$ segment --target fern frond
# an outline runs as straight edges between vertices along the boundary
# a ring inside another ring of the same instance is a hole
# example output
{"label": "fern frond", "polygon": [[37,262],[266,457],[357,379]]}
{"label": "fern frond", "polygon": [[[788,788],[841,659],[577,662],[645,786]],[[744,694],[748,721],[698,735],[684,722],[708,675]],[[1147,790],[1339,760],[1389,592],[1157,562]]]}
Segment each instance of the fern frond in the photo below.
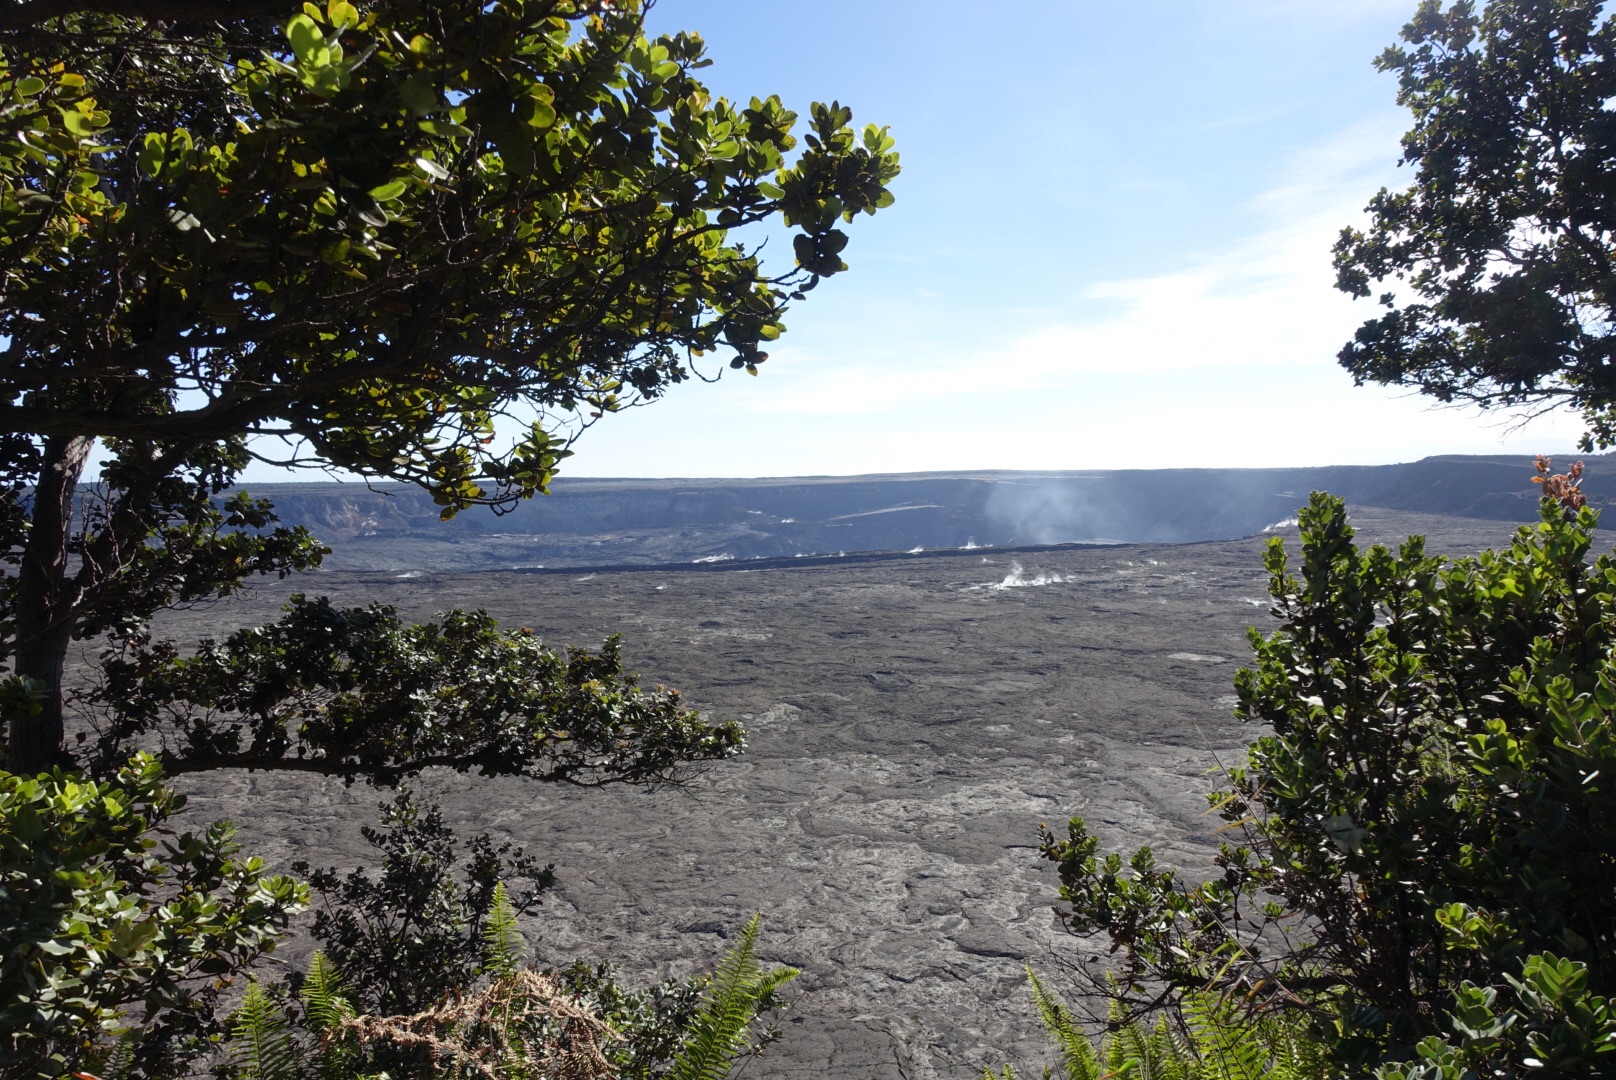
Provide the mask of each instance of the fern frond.
{"label": "fern frond", "polygon": [[293,1039],[290,1025],[282,1011],[270,998],[256,980],[250,980],[242,1003],[232,1016],[226,1054],[230,1065],[245,1080],[298,1080],[301,1064],[297,1046]]}
{"label": "fern frond", "polygon": [[1270,1051],[1272,1060],[1270,1075],[1276,1080],[1304,1080],[1307,1075],[1303,1059],[1303,1051],[1299,1034],[1292,1025],[1270,1019],[1264,1019],[1259,1021],[1264,1040]]}
{"label": "fern frond", "polygon": [[352,1005],[343,994],[344,989],[339,970],[323,951],[313,953],[301,992],[309,1029],[316,1034],[322,1033],[353,1014]]}
{"label": "fern frond", "polygon": [[1263,1017],[1258,1023],[1263,1039],[1272,1059],[1269,1075],[1276,1080],[1332,1080],[1340,1072],[1331,1059],[1328,1044],[1312,1030],[1306,1017],[1283,1015]]}
{"label": "fern frond", "polygon": [[1207,1080],[1281,1080],[1273,1070],[1274,1055],[1268,1032],[1258,1019],[1244,1013],[1216,994],[1203,993],[1187,996],[1183,1004],[1183,1013],[1191,1038],[1193,1052],[1201,1064],[1200,1074]]}
{"label": "fern frond", "polygon": [[1196,1060],[1166,1016],[1159,1018],[1146,1037],[1148,1052],[1148,1080],[1201,1080]]}
{"label": "fern frond", "polygon": [[130,1029],[121,1033],[113,1043],[99,1050],[87,1060],[86,1073],[104,1080],[126,1080],[134,1065],[135,1051],[139,1041],[139,1029]]}
{"label": "fern frond", "polygon": [[[354,1015],[354,1008],[343,992],[345,988],[338,968],[323,951],[316,951],[311,958],[301,991],[306,1026],[312,1035],[325,1036]],[[313,1050],[315,1068],[319,1075],[330,1080],[348,1080],[349,1072],[346,1067],[349,1054],[347,1049],[329,1038],[321,1038]]]}
{"label": "fern frond", "polygon": [[1099,1080],[1101,1069],[1100,1059],[1089,1037],[1077,1027],[1065,1005],[1054,993],[1047,988],[1029,967],[1027,973],[1037,1011],[1046,1030],[1059,1049],[1063,1071],[1063,1080]]}
{"label": "fern frond", "polygon": [[520,969],[525,947],[525,943],[517,923],[516,913],[503,882],[495,883],[491,904],[483,930],[483,973],[497,976],[512,976]]}
{"label": "fern frond", "polygon": [[691,1035],[665,1075],[668,1080],[723,1080],[730,1072],[736,1055],[747,1049],[746,1034],[759,1012],[773,1006],[775,993],[786,982],[800,974],[796,968],[782,967],[763,972],[756,959],[756,944],[761,924],[761,914],[756,914],[743,928],[734,947],[723,956],[713,975],[701,1005],[691,1023]]}
{"label": "fern frond", "polygon": [[1119,1000],[1112,999],[1108,1021],[1110,1028],[1102,1043],[1100,1057],[1103,1069],[1102,1080],[1158,1080],[1152,1073],[1149,1038],[1148,1033],[1135,1021],[1123,1022],[1123,1013]]}

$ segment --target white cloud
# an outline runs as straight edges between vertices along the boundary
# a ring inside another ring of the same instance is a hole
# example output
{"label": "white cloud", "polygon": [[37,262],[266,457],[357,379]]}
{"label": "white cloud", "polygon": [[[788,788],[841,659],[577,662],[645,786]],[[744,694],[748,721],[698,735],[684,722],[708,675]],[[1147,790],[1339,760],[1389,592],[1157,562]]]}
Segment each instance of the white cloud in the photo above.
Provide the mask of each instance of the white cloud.
{"label": "white cloud", "polygon": [[754,406],[767,412],[833,415],[885,411],[916,400],[982,394],[985,380],[998,392],[1065,386],[1080,392],[1084,378],[1098,374],[1165,375],[1199,368],[1247,372],[1263,366],[1333,366],[1335,354],[1372,309],[1335,290],[1330,250],[1342,226],[1360,220],[1369,195],[1388,178],[1387,149],[1397,135],[1385,122],[1361,125],[1295,155],[1276,185],[1251,201],[1258,226],[1250,235],[1223,250],[1186,258],[1184,264],[1149,276],[1096,281],[1080,289],[1066,314],[992,344],[955,345],[945,340],[904,342],[901,355],[891,346],[849,362],[781,349],[775,373],[787,384]]}
{"label": "white cloud", "polygon": [[[911,310],[897,297],[886,316],[826,334],[823,325],[778,349],[759,380],[733,379],[646,411],[635,420],[638,439],[679,447],[680,458],[658,467],[666,475],[799,475],[994,468],[1045,469],[1382,463],[1450,453],[1567,453],[1580,431],[1576,419],[1559,413],[1518,428],[1514,417],[1440,408],[1407,391],[1353,386],[1334,355],[1373,308],[1334,289],[1330,250],[1341,227],[1358,220],[1372,191],[1401,180],[1390,159],[1403,118],[1388,115],[1320,141],[1293,156],[1272,185],[1234,212],[1254,223],[1243,239],[1181,259],[1157,273],[1075,283],[1065,306],[1029,285],[1017,310],[968,311],[964,297]],[[604,430],[579,460],[593,475],[647,471],[644,457]],[[925,311],[953,318],[927,330]]]}

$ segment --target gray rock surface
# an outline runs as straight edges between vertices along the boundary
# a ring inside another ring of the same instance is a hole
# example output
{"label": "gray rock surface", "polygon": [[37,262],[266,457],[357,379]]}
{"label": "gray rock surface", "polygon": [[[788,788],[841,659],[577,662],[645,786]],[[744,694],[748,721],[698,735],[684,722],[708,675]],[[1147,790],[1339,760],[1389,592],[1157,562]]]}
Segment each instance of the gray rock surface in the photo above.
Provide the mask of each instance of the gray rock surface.
{"label": "gray rock surface", "polygon": [[[1026,992],[1023,965],[1054,972],[1083,951],[1053,926],[1054,878],[1036,854],[1037,825],[1081,813],[1109,846],[1153,845],[1162,859],[1193,872],[1206,866],[1216,824],[1200,796],[1253,733],[1232,720],[1231,676],[1248,654],[1246,627],[1270,624],[1260,559],[1264,537],[1216,543],[957,555],[725,573],[656,570],[584,574],[330,574],[293,584],[355,604],[381,599],[420,619],[451,607],[483,607],[554,642],[596,645],[608,632],[624,632],[626,656],[647,682],[679,686],[692,704],[751,727],[746,756],[703,770],[680,789],[583,791],[450,775],[423,779],[457,825],[515,839],[556,864],[560,885],[524,928],[544,962],[605,958],[646,979],[708,968],[747,917],[762,911],[766,958],[804,968],[782,1039],[752,1074],[774,1077],[978,1077],[984,1066],[1042,1061],[1045,1047]],[[232,817],[271,863],[349,864],[367,855],[357,830],[380,795],[362,786],[245,774],[190,779],[197,817]],[[1471,552],[1507,538],[1511,525],[1368,509],[1354,516],[1366,536],[1393,540],[1421,530],[1436,551]],[[290,587],[260,589],[250,600],[174,614],[163,629],[183,639],[268,617]]]}

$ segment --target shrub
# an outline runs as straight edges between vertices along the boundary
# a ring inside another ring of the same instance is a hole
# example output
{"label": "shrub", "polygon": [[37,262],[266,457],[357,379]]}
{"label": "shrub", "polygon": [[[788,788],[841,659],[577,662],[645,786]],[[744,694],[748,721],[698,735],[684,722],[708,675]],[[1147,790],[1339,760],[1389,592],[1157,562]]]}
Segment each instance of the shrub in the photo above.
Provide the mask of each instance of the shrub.
{"label": "shrub", "polygon": [[[498,886],[488,922],[482,974],[470,988],[445,993],[425,1008],[406,1014],[355,1014],[343,978],[325,953],[316,953],[302,981],[301,1010],[279,1002],[255,981],[231,1019],[220,1070],[237,1080],[302,1080],[306,1078],[390,1077],[394,1080],[427,1080],[438,1077],[552,1077],[568,1080],[664,1076],[668,1080],[725,1080],[759,1051],[753,1028],[761,1014],[779,1008],[778,989],[798,973],[789,967],[764,968],[755,957],[761,917],[750,919],[713,974],[690,984],[700,997],[672,1030],[655,1032],[649,1043],[631,1010],[603,1008],[604,995],[581,992],[568,976],[516,965],[523,945],[503,886]],[[617,1003],[630,999],[613,985]]]}
{"label": "shrub", "polygon": [[1044,835],[1045,855],[1059,865],[1068,928],[1109,938],[1117,958],[1115,993],[1132,1011],[1160,1007],[1202,988],[1284,1008],[1300,1008],[1337,1025],[1342,1059],[1359,1067],[1410,1058],[1424,1039],[1464,1041],[1453,1001],[1470,990],[1516,995],[1509,981],[1550,955],[1575,963],[1589,999],[1609,997],[1616,974],[1616,655],[1616,560],[1586,561],[1598,520],[1567,477],[1551,479],[1539,525],[1521,528],[1507,548],[1453,561],[1426,554],[1422,538],[1359,552],[1342,501],[1316,493],[1301,514],[1301,578],[1293,577],[1282,540],[1272,540],[1265,559],[1279,628],[1266,636],[1253,629],[1254,664],[1237,675],[1238,716],[1268,727],[1210,802],[1242,839],[1219,850],[1216,877],[1197,883],[1156,865],[1150,850],[1102,856],[1080,818],[1070,821],[1065,838]]}
{"label": "shrub", "polygon": [[305,862],[293,863],[293,873],[306,877],[319,900],[310,930],[339,969],[358,1009],[392,1016],[427,1009],[447,993],[466,989],[481,971],[488,918],[502,881],[527,881],[510,902],[515,913],[526,912],[554,881],[554,871],[508,843],[497,845],[484,833],[462,844],[435,804],[421,804],[405,789],[380,806],[381,822],[360,831],[382,857],[376,870],[356,869],[344,874],[333,868],[315,869]]}
{"label": "shrub", "polygon": [[258,858],[240,858],[229,823],[215,823],[199,833],[176,833],[168,824],[186,800],[166,786],[156,760],[139,755],[112,778],[98,783],[58,771],[29,777],[0,772],[0,1027],[11,1034],[0,1045],[0,1060],[8,1076],[53,1075],[111,1053],[120,1033],[140,1029],[128,1066],[151,1074],[173,1068],[200,1050],[218,1029],[213,1013],[232,975],[275,947],[278,936],[306,902],[306,888],[283,876],[266,876]]}

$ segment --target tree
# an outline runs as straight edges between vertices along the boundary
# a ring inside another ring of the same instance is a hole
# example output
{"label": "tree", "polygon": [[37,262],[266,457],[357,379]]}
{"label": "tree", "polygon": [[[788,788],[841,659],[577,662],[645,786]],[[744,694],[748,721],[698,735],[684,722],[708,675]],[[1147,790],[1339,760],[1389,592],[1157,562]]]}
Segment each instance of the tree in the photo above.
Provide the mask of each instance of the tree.
{"label": "tree", "polygon": [[[756,374],[792,300],[844,267],[841,223],[888,205],[898,160],[885,129],[852,130],[849,109],[816,103],[799,152],[793,114],[774,96],[739,105],[711,96],[694,75],[708,61],[695,34],[646,39],[639,0],[504,0],[474,5],[418,0],[306,4],[288,19],[264,17],[279,5],[170,0],[145,19],[127,2],[35,0],[0,17],[0,434],[0,653],[38,694],[38,707],[8,713],[8,767],[22,773],[65,762],[62,677],[69,641],[110,631],[138,637],[145,618],[167,605],[234,593],[254,574],[288,574],[316,565],[322,550],[304,530],[279,525],[268,503],[225,492],[250,459],[336,468],[425,487],[449,515],[478,503],[500,508],[544,490],[581,428],[687,380],[701,356],[726,351],[730,366]],[[774,219],[796,229],[793,267],[771,277],[739,230]],[[93,489],[80,488],[97,443],[105,454]]]}
{"label": "tree", "polygon": [[1377,292],[1385,313],[1364,323],[1338,356],[1357,381],[1413,387],[1442,401],[1497,407],[1575,407],[1586,423],[1585,449],[1616,443],[1616,150],[1616,26],[1599,0],[1493,0],[1484,4],[1423,0],[1398,45],[1381,54],[1376,66],[1399,75],[1399,103],[1412,110],[1414,126],[1403,138],[1401,163],[1414,167],[1416,181],[1404,191],[1381,190],[1369,204],[1369,228],[1344,230],[1335,248],[1338,288],[1358,298]]}
{"label": "tree", "polygon": [[[1149,849],[1104,856],[1079,818],[1059,837],[1045,833],[1045,855],[1058,864],[1069,929],[1109,937],[1116,959],[1114,990],[1130,1008],[1150,1011],[1207,987],[1257,1007],[1308,1010],[1338,1033],[1342,1057],[1361,1066],[1410,1059],[1421,1040],[1465,1042],[1476,993],[1555,1032],[1559,1004],[1526,993],[1545,974],[1578,972],[1575,1001],[1603,1005],[1616,983],[1616,674],[1616,559],[1587,560],[1598,516],[1581,502],[1573,477],[1547,477],[1542,523],[1520,529],[1509,548],[1451,561],[1427,554],[1420,538],[1359,552],[1341,501],[1317,493],[1301,514],[1301,577],[1292,576],[1282,540],[1271,540],[1266,559],[1278,630],[1250,635],[1256,659],[1236,677],[1239,717],[1269,727],[1210,803],[1241,839],[1221,846],[1215,877],[1199,882],[1157,865]],[[1592,1025],[1589,1038],[1616,1050],[1616,1026]],[[1570,1039],[1567,1057],[1595,1052]]]}
{"label": "tree", "polygon": [[[384,607],[348,610],[296,596],[280,621],[187,649],[152,637],[147,620],[165,607],[232,595],[255,577],[317,567],[324,550],[305,529],[282,526],[268,502],[230,490],[249,461],[338,469],[427,489],[447,516],[477,505],[500,510],[543,491],[581,430],[722,362],[756,375],[791,303],[844,267],[842,224],[888,205],[898,160],[885,129],[852,130],[849,109],[816,103],[799,147],[797,116],[774,97],[737,104],[712,96],[695,76],[708,62],[695,34],[646,38],[640,0],[329,0],[322,6],[267,0],[25,0],[0,11],[0,654],[0,718],[5,724],[5,834],[34,859],[4,891],[19,909],[5,922],[3,988],[14,1063],[98,1044],[96,1025],[132,1025],[141,1044],[180,1031],[138,1074],[163,1075],[224,1031],[208,995],[186,996],[197,974],[227,980],[272,945],[305,892],[235,857],[223,826],[157,847],[179,802],[164,776],[214,768],[290,769],[391,784],[433,766],[586,784],[663,781],[683,764],[737,753],[741,729],[704,720],[666,689],[642,690],[624,670],[616,643],[561,654],[473,612],[410,627]],[[448,967],[489,902],[482,886],[512,860],[472,844],[472,889],[419,909],[446,929],[428,950]],[[71,641],[103,638],[102,681],[75,698],[101,726],[67,734],[63,674]],[[663,997],[634,997],[599,972],[577,980],[656,1041],[647,1063],[668,1056]],[[774,221],[793,229],[793,266],[768,274],[748,230]],[[362,877],[317,882],[343,902],[370,894]],[[405,847],[436,852],[441,881],[453,853],[444,838]],[[40,833],[41,802],[61,827]]]}

